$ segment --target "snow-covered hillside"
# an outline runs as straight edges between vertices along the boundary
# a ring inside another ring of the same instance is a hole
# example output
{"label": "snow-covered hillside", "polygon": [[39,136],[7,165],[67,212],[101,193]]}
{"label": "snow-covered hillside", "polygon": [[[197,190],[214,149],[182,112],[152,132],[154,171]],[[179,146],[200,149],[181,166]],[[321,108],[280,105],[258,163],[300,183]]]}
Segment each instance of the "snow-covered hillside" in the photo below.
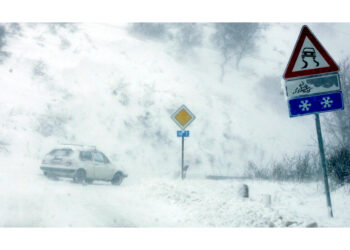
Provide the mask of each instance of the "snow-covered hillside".
{"label": "snow-covered hillside", "polygon": [[[312,116],[289,119],[286,101],[281,93],[280,81],[295,35],[290,43],[291,32],[279,40],[275,39],[275,34],[284,30],[285,26],[276,24],[263,31],[257,55],[243,59],[239,68],[229,66],[223,82],[219,81],[221,56],[210,42],[211,26],[204,26],[206,37],[202,46],[183,54],[172,41],[164,42],[142,39],[129,33],[126,24],[113,25],[101,24],[4,24],[6,34],[0,55],[0,204],[0,226],[228,226],[305,226],[315,221],[321,226],[349,226],[350,217],[345,212],[349,204],[347,187],[335,192],[335,220],[327,218],[325,199],[321,184],[288,184],[246,181],[252,188],[251,199],[243,199],[236,195],[241,180],[216,181],[204,179],[205,175],[242,175],[250,161],[260,167],[268,167],[272,161],[281,159],[283,155],[314,149],[314,122]],[[129,176],[122,186],[116,187],[101,182],[86,186],[78,185],[66,180],[54,181],[46,179],[41,173],[39,167],[44,155],[59,143],[96,145],[116,164],[126,169]],[[186,181],[179,180],[181,141],[176,135],[177,126],[169,117],[183,103],[197,116],[189,128],[191,136],[185,140],[185,164],[190,165]],[[272,194],[272,207],[267,207],[260,199],[265,194]]]}
{"label": "snow-covered hillside", "polygon": [[[62,142],[96,145],[116,162],[125,166],[135,175],[169,175],[178,170],[180,157],[180,140],[176,136],[177,127],[169,116],[182,104],[187,105],[197,118],[190,127],[191,137],[185,143],[186,163],[190,165],[190,174],[241,174],[248,161],[253,161],[264,167],[273,159],[277,159],[283,154],[309,149],[311,144],[310,139],[314,134],[312,118],[289,119],[287,106],[280,92],[279,80],[270,83],[275,87],[260,86],[261,79],[272,75],[277,79],[282,73],[283,67],[273,67],[261,56],[243,60],[241,70],[237,71],[234,66],[230,67],[223,83],[219,83],[220,54],[207,42],[190,54],[179,54],[173,44],[140,39],[129,34],[125,25],[81,24],[68,25],[20,24],[17,29],[7,35],[4,49],[9,55],[0,67],[0,79],[1,83],[0,104],[1,125],[0,140],[6,147],[10,155],[38,160],[57,143]],[[269,50],[264,44],[263,51]]]}

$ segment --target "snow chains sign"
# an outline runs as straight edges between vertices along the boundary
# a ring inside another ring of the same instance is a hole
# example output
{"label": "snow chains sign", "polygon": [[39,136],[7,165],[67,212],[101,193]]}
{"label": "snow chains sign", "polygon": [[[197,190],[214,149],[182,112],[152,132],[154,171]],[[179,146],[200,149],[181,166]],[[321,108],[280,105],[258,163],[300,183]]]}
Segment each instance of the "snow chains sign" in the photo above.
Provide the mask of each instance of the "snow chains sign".
{"label": "snow chains sign", "polygon": [[328,74],[320,76],[298,79],[288,80],[286,84],[286,93],[288,98],[290,99],[295,97],[308,96],[316,94],[327,93],[331,92],[342,91],[341,90],[338,72],[334,74]]}

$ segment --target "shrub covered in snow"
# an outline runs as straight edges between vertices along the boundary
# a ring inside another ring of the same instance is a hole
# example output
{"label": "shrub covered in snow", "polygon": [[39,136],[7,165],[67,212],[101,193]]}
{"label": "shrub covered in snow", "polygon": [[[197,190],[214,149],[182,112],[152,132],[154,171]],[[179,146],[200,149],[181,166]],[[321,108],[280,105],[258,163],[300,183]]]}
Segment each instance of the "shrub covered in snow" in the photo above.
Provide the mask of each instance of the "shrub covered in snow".
{"label": "shrub covered in snow", "polygon": [[318,154],[311,152],[307,152],[303,154],[299,154],[292,156],[285,155],[282,161],[278,161],[274,162],[268,168],[264,168],[257,166],[254,162],[249,162],[245,172],[245,176],[261,179],[270,179],[282,181],[296,181],[303,182],[301,181],[319,180],[322,176],[322,170],[319,164]]}
{"label": "shrub covered in snow", "polygon": [[346,182],[350,182],[350,151],[349,149],[344,147],[340,147],[333,152],[327,160],[327,169],[330,174],[338,183],[343,184]]}

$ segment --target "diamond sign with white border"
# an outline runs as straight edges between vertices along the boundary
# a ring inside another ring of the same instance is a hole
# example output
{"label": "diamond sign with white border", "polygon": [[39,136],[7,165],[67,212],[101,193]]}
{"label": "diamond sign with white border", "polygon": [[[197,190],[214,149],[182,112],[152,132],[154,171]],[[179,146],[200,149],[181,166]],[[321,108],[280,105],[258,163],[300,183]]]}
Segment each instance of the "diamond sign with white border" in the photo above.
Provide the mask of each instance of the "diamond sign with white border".
{"label": "diamond sign with white border", "polygon": [[183,130],[191,124],[195,118],[194,114],[184,105],[182,105],[177,111],[173,113],[171,117],[178,126]]}

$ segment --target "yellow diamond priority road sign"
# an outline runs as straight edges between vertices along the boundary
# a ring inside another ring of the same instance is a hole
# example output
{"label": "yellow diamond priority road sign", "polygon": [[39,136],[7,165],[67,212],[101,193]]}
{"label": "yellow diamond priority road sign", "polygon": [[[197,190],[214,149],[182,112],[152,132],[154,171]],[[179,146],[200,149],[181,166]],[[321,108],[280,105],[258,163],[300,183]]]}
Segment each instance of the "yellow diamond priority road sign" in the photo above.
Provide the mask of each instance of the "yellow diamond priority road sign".
{"label": "yellow diamond priority road sign", "polygon": [[178,126],[183,130],[185,130],[186,127],[190,125],[195,118],[194,114],[184,105],[182,105],[177,111],[173,113],[171,117]]}

